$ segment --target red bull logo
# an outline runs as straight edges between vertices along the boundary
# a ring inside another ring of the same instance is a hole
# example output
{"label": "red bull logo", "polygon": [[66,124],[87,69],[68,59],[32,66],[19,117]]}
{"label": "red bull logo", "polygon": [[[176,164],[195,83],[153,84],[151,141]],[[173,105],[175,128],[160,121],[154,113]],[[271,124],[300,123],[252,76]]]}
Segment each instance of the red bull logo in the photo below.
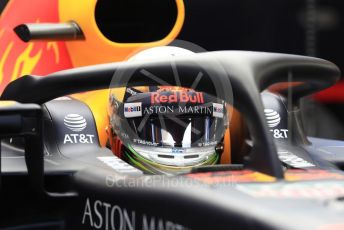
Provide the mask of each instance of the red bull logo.
{"label": "red bull logo", "polygon": [[151,104],[170,103],[178,103],[176,102],[185,103],[200,103],[200,104],[204,103],[204,98],[203,93],[199,92],[174,92],[170,94],[155,92],[151,94]]}

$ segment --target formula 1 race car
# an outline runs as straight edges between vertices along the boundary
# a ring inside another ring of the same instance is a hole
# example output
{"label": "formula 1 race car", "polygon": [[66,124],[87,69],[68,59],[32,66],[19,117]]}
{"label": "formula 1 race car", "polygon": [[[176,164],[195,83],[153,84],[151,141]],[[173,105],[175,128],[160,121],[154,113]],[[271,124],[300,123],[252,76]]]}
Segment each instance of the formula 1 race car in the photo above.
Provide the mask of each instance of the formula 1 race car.
{"label": "formula 1 race car", "polygon": [[[299,104],[301,98],[331,86],[339,80],[340,70],[332,63],[321,59],[294,55],[237,51],[218,51],[163,58],[156,60],[137,60],[84,67],[57,72],[44,77],[27,75],[10,83],[1,95],[0,120],[2,141],[1,152],[1,227],[12,229],[182,229],[342,229],[344,225],[344,174],[341,170],[344,162],[344,142],[307,137],[303,132]],[[163,148],[173,134],[174,126],[165,125],[170,132],[159,142],[153,127],[159,119],[150,119],[144,130],[153,131],[149,135],[139,132],[140,125],[135,126],[136,119],[143,118],[148,94],[148,104],[156,103],[160,106],[174,102],[210,104],[210,114],[205,115],[204,126],[196,126],[199,115],[189,112],[187,117],[195,127],[204,127],[204,135],[209,141],[198,142],[196,147],[183,139],[182,144],[167,148],[169,152],[149,158],[157,148]],[[93,90],[127,88],[130,92],[142,87],[168,87],[152,92],[133,92],[122,104],[110,96],[106,102],[113,106],[118,116],[112,117],[114,124],[126,125],[108,128],[109,138],[115,132],[122,145],[108,143],[109,148],[101,146],[99,132],[106,111],[97,111],[97,107],[66,95]],[[170,159],[176,167],[198,161],[202,155],[208,160],[213,158],[204,150],[210,146],[220,151],[221,157],[231,154],[232,160],[222,164],[219,159],[213,164],[195,164],[180,173],[168,173],[164,175],[146,172],[147,166],[153,164],[146,159],[155,159],[162,164]],[[232,137],[229,148],[225,138],[215,139],[226,144],[221,146],[213,145],[208,135],[215,136],[222,126],[236,135],[245,128],[237,127],[235,115],[243,119],[248,132],[241,138]],[[140,152],[146,160],[138,161],[140,154],[118,154],[123,148],[134,153]],[[193,150],[199,147],[198,151],[186,152],[180,151],[183,147]],[[179,91],[175,88],[191,88],[196,91]],[[222,119],[232,116],[228,127]],[[208,123],[219,125],[212,130]],[[136,134],[141,141],[130,138]],[[231,106],[240,112],[235,112]]]}

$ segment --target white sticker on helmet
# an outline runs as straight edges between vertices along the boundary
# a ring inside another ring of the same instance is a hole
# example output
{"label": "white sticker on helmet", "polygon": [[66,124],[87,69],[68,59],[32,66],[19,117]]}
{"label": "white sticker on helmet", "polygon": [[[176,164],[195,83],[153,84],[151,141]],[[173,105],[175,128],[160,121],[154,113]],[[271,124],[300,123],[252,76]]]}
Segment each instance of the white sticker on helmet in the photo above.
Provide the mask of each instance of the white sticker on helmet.
{"label": "white sticker on helmet", "polygon": [[136,102],[138,103],[125,103],[124,106],[124,116],[127,118],[137,117],[141,117],[142,115],[142,103],[140,102]]}
{"label": "white sticker on helmet", "polygon": [[215,103],[213,103],[213,117],[223,118],[223,113],[224,111],[223,104]]}

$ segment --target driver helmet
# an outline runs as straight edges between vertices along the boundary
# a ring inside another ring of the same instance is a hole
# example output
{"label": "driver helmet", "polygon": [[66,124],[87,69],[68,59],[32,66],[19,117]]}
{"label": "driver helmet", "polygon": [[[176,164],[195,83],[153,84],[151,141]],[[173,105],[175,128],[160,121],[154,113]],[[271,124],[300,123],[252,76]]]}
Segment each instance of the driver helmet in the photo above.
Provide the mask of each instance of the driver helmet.
{"label": "driver helmet", "polygon": [[[217,164],[220,160],[223,148],[223,137],[228,125],[227,113],[224,101],[206,93],[187,88],[176,86],[141,86],[137,87],[115,88],[110,90],[108,110],[111,130],[109,134],[110,145],[114,154],[132,165],[147,173],[154,174],[176,174],[189,172],[192,168],[197,167]],[[175,56],[183,54],[190,55],[190,51],[175,47],[158,47],[138,54],[139,59],[148,59],[154,57],[161,57],[162,53],[171,56]]]}

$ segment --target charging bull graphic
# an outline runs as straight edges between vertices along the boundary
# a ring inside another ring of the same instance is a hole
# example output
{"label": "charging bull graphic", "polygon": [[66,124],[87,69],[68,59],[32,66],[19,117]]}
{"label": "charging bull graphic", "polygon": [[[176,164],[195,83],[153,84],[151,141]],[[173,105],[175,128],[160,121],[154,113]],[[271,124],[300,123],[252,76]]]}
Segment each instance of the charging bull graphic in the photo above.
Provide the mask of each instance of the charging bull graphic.
{"label": "charging bull graphic", "polygon": [[39,1],[35,0],[30,2],[24,1],[10,1],[4,10],[0,18],[0,91],[2,91],[7,84],[19,77],[28,74],[48,74],[48,73],[72,67],[66,46],[63,42],[53,41],[41,41],[25,43],[19,39],[12,29],[20,24],[25,23],[53,22],[56,23],[59,21],[58,8],[58,0],[48,1]]}
{"label": "charging bull graphic", "polygon": [[[181,29],[184,19],[184,6],[182,0],[176,0],[175,5],[177,12],[176,18],[171,28],[167,28],[168,32],[160,39],[147,42],[137,43],[120,43],[104,35],[106,32],[99,30],[103,22],[100,18],[97,22],[95,15],[96,8],[103,8],[110,2],[106,0],[76,0],[72,1],[64,0],[34,0],[30,1],[10,0],[1,15],[0,20],[0,92],[10,82],[21,76],[28,74],[46,75],[50,73],[69,68],[102,63],[121,61],[140,49],[169,44],[177,36]],[[59,39],[52,37],[45,39],[34,40],[27,42],[20,40],[13,30],[19,25],[29,23],[65,23],[71,21],[76,22],[81,29],[84,35],[84,39],[72,41],[59,41]],[[120,0],[117,5],[123,8],[127,7],[127,14],[131,15],[130,5],[123,5]],[[157,4],[153,1],[147,1],[148,4]],[[107,9],[110,12],[117,9]],[[111,5],[116,8],[116,4]]]}

